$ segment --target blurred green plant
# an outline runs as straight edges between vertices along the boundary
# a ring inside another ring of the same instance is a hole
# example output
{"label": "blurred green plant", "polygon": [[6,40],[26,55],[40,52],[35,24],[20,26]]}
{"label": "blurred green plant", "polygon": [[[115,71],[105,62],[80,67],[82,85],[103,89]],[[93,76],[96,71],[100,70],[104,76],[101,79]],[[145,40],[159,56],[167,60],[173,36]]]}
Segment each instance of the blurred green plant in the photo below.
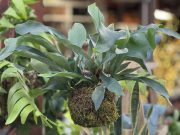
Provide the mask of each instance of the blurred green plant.
{"label": "blurred green plant", "polygon": [[16,24],[22,23],[28,20],[31,20],[36,18],[35,13],[34,15],[34,10],[28,6],[28,4],[32,4],[38,1],[36,0],[11,0],[10,3],[10,5],[7,10],[3,13],[3,17],[0,20],[0,32],[1,34],[5,32],[9,29],[14,28]]}
{"label": "blurred green plant", "polygon": [[176,135],[180,134],[180,123],[179,118],[180,114],[178,110],[174,110],[172,118],[171,116],[167,117],[168,124],[169,123],[170,123],[168,127],[169,127],[168,134],[169,135]]}

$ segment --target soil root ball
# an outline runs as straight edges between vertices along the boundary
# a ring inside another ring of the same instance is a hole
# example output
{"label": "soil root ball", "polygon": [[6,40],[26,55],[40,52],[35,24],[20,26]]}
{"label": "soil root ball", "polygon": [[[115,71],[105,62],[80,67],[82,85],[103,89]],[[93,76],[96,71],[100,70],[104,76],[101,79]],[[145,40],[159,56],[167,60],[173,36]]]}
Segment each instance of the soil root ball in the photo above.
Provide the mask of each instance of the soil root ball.
{"label": "soil root ball", "polygon": [[98,127],[107,125],[117,120],[118,116],[117,110],[115,102],[115,95],[111,92],[107,90],[106,90],[104,99],[98,111],[96,111],[92,100],[91,97],[94,88],[90,87],[84,87],[73,91],[70,97],[69,98],[68,104],[71,116],[72,120],[73,118],[74,123],[84,127]]}

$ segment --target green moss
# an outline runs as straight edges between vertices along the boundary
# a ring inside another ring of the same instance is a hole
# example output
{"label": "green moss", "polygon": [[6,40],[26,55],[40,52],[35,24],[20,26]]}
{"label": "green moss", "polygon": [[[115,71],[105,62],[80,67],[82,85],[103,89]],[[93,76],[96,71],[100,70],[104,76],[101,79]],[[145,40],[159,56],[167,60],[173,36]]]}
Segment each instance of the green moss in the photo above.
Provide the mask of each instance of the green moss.
{"label": "green moss", "polygon": [[92,93],[94,89],[95,88],[89,87],[84,87],[73,91],[72,95],[69,98],[68,104],[71,115],[72,120],[73,118],[74,123],[80,125],[84,127],[98,127],[102,126],[107,125],[115,121],[118,117],[118,115],[115,102],[115,95],[112,93],[108,91],[106,91],[104,100],[103,101],[98,111],[95,111],[95,108],[91,98]]}

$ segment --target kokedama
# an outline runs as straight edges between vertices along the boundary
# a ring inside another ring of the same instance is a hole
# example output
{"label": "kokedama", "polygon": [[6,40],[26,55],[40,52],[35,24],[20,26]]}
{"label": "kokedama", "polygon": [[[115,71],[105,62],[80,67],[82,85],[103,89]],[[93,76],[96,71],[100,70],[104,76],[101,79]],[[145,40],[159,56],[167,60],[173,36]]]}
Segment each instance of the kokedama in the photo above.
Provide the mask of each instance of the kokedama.
{"label": "kokedama", "polygon": [[[123,89],[119,82],[126,80],[131,80],[135,82],[133,96],[134,105],[132,108],[132,119],[133,127],[135,127],[139,96],[139,84],[143,83],[150,87],[168,100],[169,96],[164,86],[153,78],[150,75],[144,62],[149,51],[153,51],[156,47],[155,36],[156,32],[161,32],[173,37],[180,38],[180,35],[168,29],[164,28],[160,25],[151,24],[147,26],[139,26],[137,30],[131,31],[127,29],[116,31],[113,24],[106,27],[104,23],[104,17],[94,3],[88,7],[88,13],[90,14],[95,25],[96,33],[87,35],[86,30],[83,25],[79,23],[75,23],[68,33],[68,38],[67,38],[55,29],[44,25],[42,23],[30,20],[24,23],[15,26],[16,37],[7,39],[5,41],[5,46],[0,53],[0,58],[1,62],[0,67],[7,67],[9,62],[11,69],[8,73],[6,70],[2,73],[1,78],[16,77],[12,75],[7,75],[16,72],[20,75],[19,77],[20,83],[16,84],[10,89],[8,101],[11,106],[8,111],[8,118],[5,124],[10,124],[20,115],[24,123],[29,113],[33,112],[35,117],[41,117],[42,122],[46,125],[55,124],[48,119],[41,113],[37,109],[33,99],[39,95],[57,90],[61,92],[60,96],[67,100],[70,113],[72,118],[75,123],[84,127],[96,127],[108,125],[116,121],[121,116],[118,112],[118,108],[116,104],[118,100],[123,94]],[[41,88],[37,89],[35,96],[31,93],[22,78],[23,72],[33,70],[38,73],[39,77],[44,78],[46,84]],[[67,58],[59,46],[64,46],[73,52],[73,56]],[[26,58],[28,59],[27,63],[23,64],[13,59],[15,57]],[[140,67],[130,68],[131,61],[137,63]],[[86,44],[88,46],[88,50],[84,52],[83,48]],[[16,96],[17,100],[13,100],[13,96]],[[16,107],[18,103],[21,107],[20,108]],[[19,88],[22,92],[18,94]],[[16,108],[19,111],[13,112]],[[26,104],[21,104],[22,102],[26,102]],[[21,112],[28,112],[25,114]],[[25,89],[25,95],[23,92]]]}
{"label": "kokedama", "polygon": [[110,124],[115,121],[118,117],[118,113],[116,107],[115,101],[115,97],[114,93],[108,91],[108,90],[104,93],[104,98],[98,110],[95,109],[93,102],[91,98],[93,92],[95,88],[93,87],[83,86],[82,88],[78,88],[74,90],[69,98],[69,107],[72,119],[73,119],[75,123],[85,127],[98,127]]}

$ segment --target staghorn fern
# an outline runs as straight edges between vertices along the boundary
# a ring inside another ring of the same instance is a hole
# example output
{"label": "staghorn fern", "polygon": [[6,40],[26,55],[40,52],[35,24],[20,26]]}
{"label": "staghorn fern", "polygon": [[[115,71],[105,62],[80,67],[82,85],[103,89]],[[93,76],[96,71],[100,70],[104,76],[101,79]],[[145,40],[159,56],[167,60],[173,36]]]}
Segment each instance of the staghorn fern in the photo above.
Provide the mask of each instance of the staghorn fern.
{"label": "staghorn fern", "polygon": [[[137,117],[139,106],[139,83],[143,83],[150,87],[168,100],[170,99],[167,91],[163,85],[150,76],[144,62],[147,56],[147,52],[155,50],[155,34],[158,32],[162,32],[173,37],[180,38],[179,34],[164,28],[160,25],[151,24],[147,26],[140,26],[136,31],[129,31],[128,29],[117,31],[114,30],[113,25],[106,27],[104,23],[104,18],[102,14],[95,4],[93,4],[88,7],[88,11],[94,22],[96,29],[96,33],[88,36],[83,25],[79,23],[75,23],[72,28],[68,33],[68,39],[56,30],[41,23],[34,21],[30,21],[20,24],[15,27],[17,38],[5,39],[5,47],[0,52],[0,60],[10,58],[14,55],[27,58],[31,60],[31,62],[35,60],[37,65],[31,63],[25,68],[29,68],[29,65],[41,75],[38,75],[47,79],[47,83],[45,87],[42,87],[40,94],[49,90],[57,90],[61,91],[60,97],[67,99],[68,97],[62,92],[70,93],[80,84],[87,83],[91,83],[94,87],[91,97],[95,110],[97,112],[104,100],[106,91],[114,93],[117,97],[121,97],[123,94],[123,89],[119,82],[126,80],[127,81],[129,80],[137,82],[134,86],[132,98],[132,108],[131,106],[132,114],[132,120],[133,128],[135,128],[137,123]],[[62,44],[73,51],[74,55],[72,58],[65,57],[63,53],[51,40],[48,40],[41,35],[43,34],[50,36],[60,45]],[[146,71],[146,74],[141,75],[137,74],[138,68],[129,68],[130,63],[126,61],[132,61],[138,63],[140,67]],[[120,134],[118,127],[121,127],[121,119],[117,119],[120,121],[115,122],[116,134]],[[85,42],[88,42],[88,52],[85,53],[82,47]],[[120,101],[119,104],[123,104]]]}
{"label": "staghorn fern", "polygon": [[13,78],[14,82],[13,86],[10,89],[8,93],[7,106],[8,115],[8,119],[6,120],[6,124],[10,124],[15,121],[15,120],[19,115],[21,119],[21,123],[23,124],[25,123],[27,118],[30,113],[33,113],[35,122],[37,123],[39,121],[36,119],[40,118],[43,124],[47,126],[52,127],[51,124],[55,125],[55,123],[53,122],[41,113],[39,109],[38,109],[32,96],[30,96],[29,89],[25,82],[26,79],[24,75],[23,76],[23,71],[17,68],[14,64],[7,61],[1,61],[0,64],[0,70],[5,69],[2,73],[1,78],[1,82],[6,79],[8,79]]}

